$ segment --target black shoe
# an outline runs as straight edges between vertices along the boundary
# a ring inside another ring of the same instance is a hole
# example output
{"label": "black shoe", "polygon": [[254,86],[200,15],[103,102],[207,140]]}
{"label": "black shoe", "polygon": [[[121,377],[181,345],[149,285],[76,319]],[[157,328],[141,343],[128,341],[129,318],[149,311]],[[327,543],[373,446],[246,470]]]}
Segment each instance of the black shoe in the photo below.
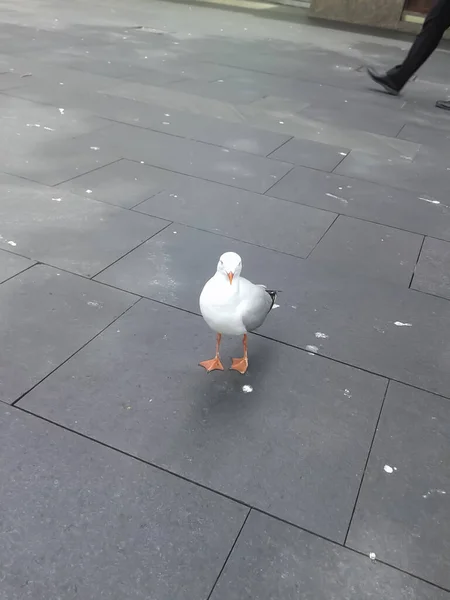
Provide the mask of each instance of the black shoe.
{"label": "black shoe", "polygon": [[448,111],[450,111],[450,101],[438,100],[435,105],[439,108]]}
{"label": "black shoe", "polygon": [[373,81],[379,85],[381,85],[388,94],[396,96],[400,93],[402,87],[398,87],[394,82],[389,76],[388,74],[381,75],[373,69],[369,68],[368,67],[367,72]]}

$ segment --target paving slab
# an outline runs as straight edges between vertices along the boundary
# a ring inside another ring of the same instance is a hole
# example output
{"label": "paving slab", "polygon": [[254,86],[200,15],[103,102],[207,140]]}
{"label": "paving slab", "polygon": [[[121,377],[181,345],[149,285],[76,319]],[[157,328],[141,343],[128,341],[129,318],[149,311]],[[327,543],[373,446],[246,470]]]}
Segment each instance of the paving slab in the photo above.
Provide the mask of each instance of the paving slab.
{"label": "paving slab", "polygon": [[337,166],[350,151],[344,148],[303,139],[293,138],[269,155],[272,158],[295,164],[301,166],[330,172],[334,170]]}
{"label": "paving slab", "polygon": [[[215,338],[200,318],[162,305],[143,300],[75,357],[19,403],[26,409],[233,497],[342,542],[345,536],[386,387],[386,380],[253,336],[250,340],[250,369],[245,377],[230,371],[207,374],[197,365],[214,351]],[[228,368],[230,350],[237,356],[242,352],[240,339],[223,345],[223,361]]]}
{"label": "paving slab", "polygon": [[28,259],[11,253],[10,252],[1,250],[0,253],[0,284],[7,280],[13,277],[19,273],[31,267],[34,263]]}
{"label": "paving slab", "polygon": [[12,403],[73,354],[133,304],[137,298],[117,290],[112,290],[80,277],[38,264],[2,284],[0,290],[1,321],[0,326],[3,341],[0,366],[0,401]]}
{"label": "paving slab", "polygon": [[245,508],[214,494],[17,410],[0,405],[0,433],[5,446],[0,460],[0,473],[7,486],[3,486],[2,541],[0,552],[3,568],[0,595],[1,600],[21,600],[26,597],[40,600],[81,597],[89,600],[103,596],[113,599],[125,596],[130,600],[147,600],[150,593],[162,600],[193,598],[206,600],[246,515]]}
{"label": "paving slab", "polygon": [[42,151],[43,146],[69,140],[75,136],[91,132],[109,125],[108,122],[94,116],[88,112],[77,108],[62,108],[61,112],[58,107],[40,104],[20,98],[0,94],[0,108],[2,112],[1,130],[2,134],[2,144],[0,154],[2,158],[2,171],[12,160],[12,155],[24,156],[30,154],[26,159],[33,159],[33,152]]}
{"label": "paving slab", "polygon": [[[134,208],[137,211],[224,235],[229,237],[294,255],[305,259],[337,217],[333,213],[274,199],[269,197],[190,177],[172,174],[162,170],[145,167],[155,180],[154,186],[160,185],[163,190]],[[270,214],[277,214],[277,219],[273,220],[266,218]]]}
{"label": "paving slab", "polygon": [[232,78],[225,83],[223,79],[216,79],[218,80],[207,82],[202,82],[190,80],[181,81],[170,84],[170,88],[176,90],[192,94],[197,94],[222,101],[238,104],[248,104],[263,97],[263,93],[252,86],[243,87],[239,80],[235,81]]}
{"label": "paving slab", "polygon": [[167,171],[150,167],[136,162],[122,159],[114,163],[87,173],[55,187],[55,190],[64,190],[90,199],[108,203],[125,208],[131,208],[140,204],[145,200],[164,190],[170,181],[174,181],[182,177]]}
{"label": "paving slab", "polygon": [[379,106],[371,103],[368,105],[359,101],[344,100],[331,106],[321,106],[321,99],[319,96],[316,103],[301,110],[301,115],[313,121],[332,124],[337,123],[344,128],[350,128],[395,138],[405,124],[405,115],[401,114],[400,111],[383,106]]}
{"label": "paving slab", "polygon": [[133,101],[126,98],[111,97],[102,116],[126,123],[174,135],[257,155],[266,156],[290,139],[290,135],[278,133],[250,127],[244,123],[231,123],[222,119],[207,117],[165,108],[161,106]]}
{"label": "paving slab", "polygon": [[[31,94],[29,88],[22,90],[9,90],[7,98],[12,102],[10,96],[16,95],[22,97],[28,95],[34,100],[46,100],[64,105],[92,111],[100,117],[145,128],[245,152],[265,156],[292,138],[289,134],[273,132],[251,127],[242,122],[232,122],[219,118],[195,114],[186,110],[177,110],[149,102],[140,102],[127,98],[107,94],[108,89],[103,93],[96,93],[90,90],[81,96],[70,82],[62,87],[60,85],[44,86],[38,85],[38,90]],[[104,126],[108,123],[103,121]]]}
{"label": "paving slab", "polygon": [[212,234],[177,225],[168,228],[102,273],[99,280],[117,287],[193,312],[198,312],[198,297],[204,283],[215,271],[218,258],[224,251],[237,251],[243,259],[244,269],[243,274],[256,283],[263,283],[274,289],[281,290],[277,302],[280,306],[261,328],[261,334],[304,349],[315,346],[320,354],[433,392],[447,395],[450,388],[450,374],[447,365],[447,329],[450,325],[450,305],[448,301],[386,282],[382,286],[376,278],[365,277],[318,261],[300,259]]}
{"label": "paving slab", "polygon": [[433,128],[428,126],[424,126],[408,123],[404,127],[398,135],[398,138],[435,147],[437,146],[444,151],[450,149],[450,132],[444,129]]}
{"label": "paving slab", "polygon": [[107,148],[112,154],[176,172],[182,173],[260,193],[264,193],[291,169],[292,165],[243,152],[239,152],[177,137],[170,134],[170,123],[167,127],[168,135],[162,133],[122,124],[116,124],[87,136],[80,136],[76,142],[80,144],[89,144],[91,139],[98,146]]}
{"label": "paving slab", "polygon": [[449,400],[398,384],[391,383],[389,388],[348,539],[348,545],[364,552],[375,552],[380,559],[450,590],[450,527],[448,517],[450,498],[450,471],[448,441],[448,434],[450,423]]}
{"label": "paving slab", "polygon": [[390,186],[338,175],[322,173],[315,170],[296,167],[269,191],[270,195],[276,197],[338,213],[417,233],[444,239],[450,241],[449,206],[447,201],[440,202],[431,195],[398,189]]}
{"label": "paving slab", "polygon": [[418,263],[415,269],[414,276],[411,285],[413,289],[450,299],[450,243],[432,238],[425,238],[425,240]]}
{"label": "paving slab", "polygon": [[[120,156],[112,153],[108,148],[95,146],[97,150],[91,150],[89,146],[79,147],[79,138],[71,139],[67,137],[51,136],[53,132],[47,130],[39,124],[30,123],[29,129],[38,129],[40,134],[39,138],[23,144],[18,152],[10,152],[5,147],[2,153],[3,160],[2,167],[4,172],[21,177],[46,185],[52,186],[116,161]],[[62,114],[60,116],[64,119],[65,109],[61,108]],[[99,133],[89,133],[95,137]],[[93,141],[90,146],[94,147]]]}
{"label": "paving slab", "polygon": [[74,195],[64,191],[37,185],[15,177],[0,175],[0,190],[2,194],[2,201],[0,205],[0,219],[1,225],[0,244],[12,251],[28,257],[72,272],[91,277],[168,225],[168,221],[140,215],[110,205]]}
{"label": "paving slab", "polygon": [[423,236],[341,215],[333,224],[310,255],[312,260],[320,260],[332,263],[337,263],[342,268],[347,268],[355,273],[362,273],[395,283],[409,287],[423,241]]}
{"label": "paving slab", "polygon": [[448,198],[447,187],[450,180],[450,164],[445,154],[437,149],[422,146],[415,157],[407,156],[388,159],[382,156],[376,156],[361,152],[353,152],[343,160],[337,168],[336,173],[417,192],[421,195],[431,194],[432,198],[448,205]]}
{"label": "paving slab", "polygon": [[444,591],[384,565],[318,538],[261,514],[252,511],[212,595],[210,600],[273,600],[280,598],[291,600],[298,598],[325,600],[332,598],[344,598],[348,600],[379,598],[386,600],[447,600],[450,595]]}

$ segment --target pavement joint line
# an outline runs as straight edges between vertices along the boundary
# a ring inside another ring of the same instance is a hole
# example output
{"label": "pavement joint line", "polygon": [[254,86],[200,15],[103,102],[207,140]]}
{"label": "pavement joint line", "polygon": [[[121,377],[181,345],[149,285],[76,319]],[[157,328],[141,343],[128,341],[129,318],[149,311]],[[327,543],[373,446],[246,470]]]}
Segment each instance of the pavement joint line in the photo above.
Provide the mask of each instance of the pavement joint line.
{"label": "pavement joint line", "polygon": [[335,174],[336,169],[341,165],[346,158],[350,155],[353,150],[349,148],[349,152],[339,160],[338,164],[336,164],[334,168],[330,171],[330,173]]}
{"label": "pavement joint line", "polygon": [[283,180],[288,174],[292,172],[295,167],[295,165],[291,163],[287,163],[283,161],[285,165],[286,164],[290,164],[292,165],[290,169],[282,176],[265,190],[262,194],[263,195],[268,195],[268,193],[272,188]]}
{"label": "pavement joint line", "polygon": [[[105,167],[111,166],[120,161],[124,158],[123,157],[119,157],[106,164],[102,165],[83,173],[81,173],[75,176],[59,182],[47,187],[53,188],[57,188],[57,186],[65,184],[77,179],[83,176],[90,174],[99,170]],[[76,136],[71,139],[75,139],[80,136]]]}
{"label": "pavement joint line", "polygon": [[337,213],[334,219],[326,229],[309,252],[305,260],[307,260],[311,255],[327,234],[336,222],[342,215],[338,214]]}
{"label": "pavement joint line", "polygon": [[7,403],[11,406],[14,406],[28,394],[32,391],[72,358],[87,346],[88,344],[99,336],[109,327],[124,315],[134,306],[142,299],[139,298],[134,302],[125,310],[108,324],[104,327],[95,335],[86,342],[61,363],[53,369],[45,376],[30,388],[23,393],[15,400],[11,403]]}
{"label": "pavement joint line", "polygon": [[[368,561],[372,562],[367,553],[361,551],[318,533],[287,520],[220,491],[205,485],[166,468],[102,441],[31,411],[18,405],[19,399],[15,403],[11,404],[3,403],[7,406],[64,430],[84,439],[158,470],[211,493],[217,495],[246,508],[249,509],[248,515],[253,511],[260,513],[277,521],[320,539],[333,545],[360,556],[365,557]],[[450,590],[437,584],[387,562],[381,560],[377,558],[376,562],[382,564],[441,590],[450,592]],[[133,307],[130,307],[126,312]]]}
{"label": "pavement joint line", "polygon": [[250,515],[252,511],[252,508],[250,508],[247,513],[244,520],[242,525],[235,539],[221,568],[213,584],[210,592],[208,595],[206,600],[210,600],[213,593],[221,576],[224,571],[229,560],[240,537]]}
{"label": "pavement joint line", "polygon": [[[283,147],[289,142],[295,139],[295,136],[291,135],[289,138],[282,143],[276,148],[269,152],[265,157],[274,160],[278,160],[277,158],[273,158],[272,155]],[[283,162],[285,161],[280,161]]]}
{"label": "pavement joint line", "polygon": [[144,240],[124,254],[92,276],[88,279],[92,280],[97,277],[107,269],[111,267],[135,250],[136,250],[149,241],[154,237],[159,234],[165,231],[169,227],[174,223],[171,221],[165,220],[167,224],[159,230]]}
{"label": "pavement joint line", "polygon": [[408,288],[411,289],[415,275],[416,269],[420,260],[425,241],[425,240],[427,236],[423,236],[422,242],[419,249],[414,267],[409,284]]}
{"label": "pavement joint line", "polygon": [[[0,282],[0,286],[9,281],[17,276],[21,275],[35,266],[37,264],[33,261],[32,264],[26,267],[20,271],[1,281]],[[8,254],[14,255],[13,252]],[[15,255],[16,256],[21,256],[19,255]],[[25,258],[27,257],[22,257]]]}
{"label": "pavement joint line", "polygon": [[380,408],[377,420],[376,421],[374,430],[372,438],[369,446],[367,455],[360,481],[349,522],[345,536],[343,545],[346,547],[351,527],[357,507],[360,495],[363,485],[369,462],[379,426],[383,410],[388,392],[390,386],[391,380],[388,380],[385,389]]}

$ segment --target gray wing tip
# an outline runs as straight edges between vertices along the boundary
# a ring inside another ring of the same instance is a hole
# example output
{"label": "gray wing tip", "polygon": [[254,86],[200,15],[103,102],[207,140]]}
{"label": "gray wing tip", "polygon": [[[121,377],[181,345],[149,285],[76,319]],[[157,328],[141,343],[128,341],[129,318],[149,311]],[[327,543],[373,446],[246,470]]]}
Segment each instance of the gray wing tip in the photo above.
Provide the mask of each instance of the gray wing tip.
{"label": "gray wing tip", "polygon": [[270,309],[272,309],[272,308],[276,301],[278,292],[275,290],[271,290],[265,289],[266,293],[270,296],[272,301]]}

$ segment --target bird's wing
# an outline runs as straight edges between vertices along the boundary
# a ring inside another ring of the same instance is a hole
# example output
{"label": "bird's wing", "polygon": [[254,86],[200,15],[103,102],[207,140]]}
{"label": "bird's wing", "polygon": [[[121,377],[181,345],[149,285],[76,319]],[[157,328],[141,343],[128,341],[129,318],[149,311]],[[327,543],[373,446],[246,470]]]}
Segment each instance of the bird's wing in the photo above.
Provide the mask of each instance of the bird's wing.
{"label": "bird's wing", "polygon": [[240,300],[239,308],[242,316],[242,321],[247,331],[253,331],[262,325],[273,305],[274,301],[274,297],[266,290],[264,286],[256,285],[241,277],[239,290]]}

